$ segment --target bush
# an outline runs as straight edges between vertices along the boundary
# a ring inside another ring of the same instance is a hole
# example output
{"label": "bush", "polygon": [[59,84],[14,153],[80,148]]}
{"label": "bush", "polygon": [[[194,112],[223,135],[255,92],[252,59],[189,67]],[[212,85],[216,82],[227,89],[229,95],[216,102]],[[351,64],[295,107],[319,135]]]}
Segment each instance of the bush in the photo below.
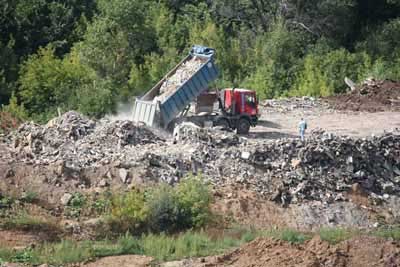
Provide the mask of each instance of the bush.
{"label": "bush", "polygon": [[131,231],[135,232],[139,229],[143,227],[148,217],[148,213],[147,208],[145,204],[145,196],[143,192],[138,190],[133,190],[129,192],[115,197],[113,198],[112,205],[112,210],[111,225],[118,232],[122,232]]}
{"label": "bush", "polygon": [[210,215],[210,211],[209,207],[211,200],[211,195],[209,187],[202,182],[199,178],[191,177],[183,181],[176,187],[165,184],[161,184],[145,192],[137,190],[134,190],[114,198],[112,205],[112,215],[110,222],[113,229],[125,232],[126,231],[138,232],[138,230],[149,230],[152,232],[167,232],[169,233],[190,228],[198,228],[203,226],[208,222]]}
{"label": "bush", "polygon": [[178,230],[180,226],[180,215],[181,211],[177,196],[176,196],[175,191],[171,186],[167,185],[162,185],[150,191],[146,200],[146,205],[149,212],[149,217],[147,218],[148,224],[153,232],[170,232]]}
{"label": "bush", "polygon": [[178,201],[180,210],[180,221],[183,226],[189,227],[200,227],[205,225],[209,219],[210,213],[209,205],[210,205],[212,198],[211,194],[210,189],[200,178],[194,177],[190,177],[182,182],[176,187]]}

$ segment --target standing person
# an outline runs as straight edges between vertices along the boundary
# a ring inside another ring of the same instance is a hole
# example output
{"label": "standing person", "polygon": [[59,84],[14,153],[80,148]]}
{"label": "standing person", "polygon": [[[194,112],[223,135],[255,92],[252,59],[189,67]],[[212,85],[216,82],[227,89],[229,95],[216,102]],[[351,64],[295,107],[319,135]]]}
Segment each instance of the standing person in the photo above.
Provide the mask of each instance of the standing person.
{"label": "standing person", "polygon": [[307,128],[307,122],[303,119],[305,118],[301,118],[301,120],[299,124],[299,131],[301,139],[301,141],[304,141],[305,132]]}

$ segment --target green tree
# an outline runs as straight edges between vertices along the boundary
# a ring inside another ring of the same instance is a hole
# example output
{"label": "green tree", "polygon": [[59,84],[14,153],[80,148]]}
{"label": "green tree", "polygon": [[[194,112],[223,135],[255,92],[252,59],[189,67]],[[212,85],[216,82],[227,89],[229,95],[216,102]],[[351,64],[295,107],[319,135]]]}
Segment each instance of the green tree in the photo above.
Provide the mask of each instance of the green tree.
{"label": "green tree", "polygon": [[254,69],[244,83],[245,86],[256,90],[261,98],[270,98],[279,96],[288,92],[294,82],[296,73],[298,71],[301,59],[305,52],[305,47],[307,44],[307,34],[300,32],[293,32],[289,31],[286,24],[281,21],[277,21],[271,31],[258,38],[251,57]]}
{"label": "green tree", "polygon": [[371,68],[372,63],[370,57],[365,53],[351,53],[344,49],[340,49],[338,50],[334,50],[325,54],[310,54],[305,57],[303,69],[298,76],[295,84],[291,93],[295,95],[326,96],[344,92],[347,90],[347,86],[344,82],[344,78],[347,77],[355,81],[362,81]]}
{"label": "green tree", "polygon": [[[19,80],[20,88],[21,103],[25,106],[30,116],[38,116],[44,120],[56,114],[57,107],[64,111],[75,109],[89,115],[96,116],[104,114],[112,108],[112,99],[110,90],[106,82],[96,83],[97,77],[94,71],[87,66],[81,63],[79,58],[74,52],[63,59],[57,58],[54,54],[54,48],[50,46],[46,48],[40,49],[38,54],[32,56],[25,62],[21,68],[21,75]],[[46,116],[40,116],[41,114]]]}

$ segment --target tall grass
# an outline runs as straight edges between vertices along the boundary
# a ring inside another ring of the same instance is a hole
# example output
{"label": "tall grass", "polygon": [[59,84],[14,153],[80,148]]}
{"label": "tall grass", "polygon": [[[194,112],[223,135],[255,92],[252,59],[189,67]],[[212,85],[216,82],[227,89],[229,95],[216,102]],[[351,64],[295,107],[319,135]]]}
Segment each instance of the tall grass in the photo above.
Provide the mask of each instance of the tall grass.
{"label": "tall grass", "polygon": [[400,241],[400,226],[395,226],[387,228],[382,228],[372,232],[373,235],[387,239],[392,239],[396,241]]}
{"label": "tall grass", "polygon": [[321,239],[322,240],[328,242],[331,244],[336,244],[349,239],[353,237],[358,234],[358,231],[348,229],[338,228],[323,228],[319,230],[319,235]]}
{"label": "tall grass", "polygon": [[45,244],[32,249],[27,249],[19,251],[13,251],[4,249],[0,251],[0,259],[5,261],[18,262],[37,264],[45,263],[59,265],[63,264],[84,262],[101,257],[132,254],[150,256],[159,261],[176,260],[191,257],[198,257],[218,254],[223,252],[228,249],[237,247],[246,242],[250,241],[256,237],[256,233],[249,230],[236,238],[230,237],[223,237],[215,239],[210,238],[205,232],[194,232],[190,231],[176,236],[171,236],[164,234],[157,235],[153,234],[144,235],[141,237],[137,237],[127,234],[113,241],[109,240],[99,241],[87,241],[83,242],[65,241],[53,244]]}

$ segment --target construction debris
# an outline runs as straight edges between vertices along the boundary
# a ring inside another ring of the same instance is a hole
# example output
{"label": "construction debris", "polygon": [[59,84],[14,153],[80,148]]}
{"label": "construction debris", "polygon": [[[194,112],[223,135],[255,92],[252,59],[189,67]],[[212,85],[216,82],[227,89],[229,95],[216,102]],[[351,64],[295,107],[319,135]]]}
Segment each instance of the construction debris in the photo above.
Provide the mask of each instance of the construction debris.
{"label": "construction debris", "polygon": [[154,101],[162,101],[166,99],[175,92],[178,87],[179,87],[192,77],[200,68],[203,63],[201,59],[195,56],[189,60],[184,63],[176,70],[174,74],[164,81],[160,88],[160,95],[156,97]]}
{"label": "construction debris", "polygon": [[124,156],[124,151],[137,145],[149,144],[161,141],[161,139],[155,135],[147,128],[134,125],[134,123],[129,121],[118,121],[114,122],[106,121],[101,121],[95,122],[74,111],[66,113],[62,116],[55,119],[43,126],[32,123],[26,123],[20,126],[16,132],[9,136],[9,140],[13,140],[13,154],[16,159],[27,162],[33,162],[36,164],[47,164],[54,163],[58,161],[69,162],[65,165],[71,166],[75,169],[91,166],[107,164]]}
{"label": "construction debris", "polygon": [[[392,196],[400,196],[400,133],[387,133],[378,137],[358,139],[338,136],[320,131],[316,131],[304,142],[293,138],[252,142],[231,132],[226,132],[215,129],[204,129],[190,123],[182,123],[175,128],[175,143],[171,140],[164,140],[145,127],[135,125],[129,121],[92,121],[75,112],[69,112],[44,126],[28,123],[21,126],[13,135],[8,137],[13,160],[36,166],[58,166],[55,172],[59,178],[72,177],[77,180],[83,175],[85,169],[110,166],[108,170],[92,184],[104,187],[110,184],[115,176],[118,183],[129,184],[136,181],[176,183],[189,174],[199,174],[216,187],[234,184],[244,185],[267,198],[283,205],[317,201],[328,203],[346,200],[346,194],[356,185],[368,194],[369,198],[375,203],[386,201]],[[84,186],[91,186],[86,182],[82,182]]]}
{"label": "construction debris", "polygon": [[369,112],[394,111],[400,111],[400,83],[389,80],[383,80],[367,79],[367,80],[350,92],[346,94],[331,97],[327,98],[328,102],[336,109],[341,110],[362,111]]}

